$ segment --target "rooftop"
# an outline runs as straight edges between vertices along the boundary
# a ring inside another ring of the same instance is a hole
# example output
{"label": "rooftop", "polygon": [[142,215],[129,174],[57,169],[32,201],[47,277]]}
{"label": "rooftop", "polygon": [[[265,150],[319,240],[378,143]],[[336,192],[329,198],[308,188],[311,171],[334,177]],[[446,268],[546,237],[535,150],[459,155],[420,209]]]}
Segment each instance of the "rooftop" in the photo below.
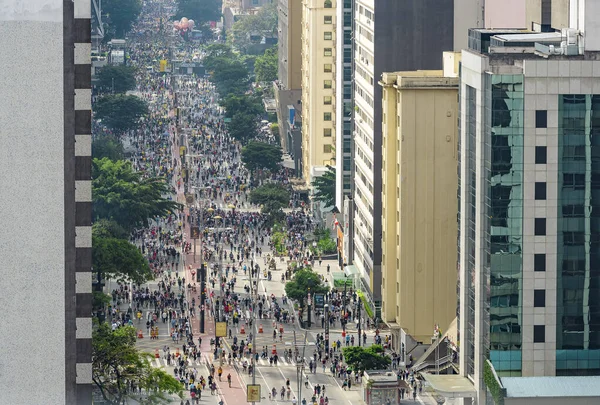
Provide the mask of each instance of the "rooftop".
{"label": "rooftop", "polygon": [[600,397],[600,376],[582,376],[580,377],[502,377],[501,381],[507,392],[507,397],[531,398],[532,397]]}

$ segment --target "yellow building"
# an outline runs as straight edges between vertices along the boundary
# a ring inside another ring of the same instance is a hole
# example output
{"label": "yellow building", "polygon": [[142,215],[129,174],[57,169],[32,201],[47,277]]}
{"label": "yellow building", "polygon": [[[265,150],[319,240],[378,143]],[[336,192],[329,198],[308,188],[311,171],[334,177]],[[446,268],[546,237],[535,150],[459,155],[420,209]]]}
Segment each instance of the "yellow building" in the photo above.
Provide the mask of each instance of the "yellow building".
{"label": "yellow building", "polygon": [[[394,347],[401,352],[410,350],[415,342],[430,343],[435,324],[445,329],[456,316],[457,289],[457,145],[458,77],[445,77],[444,71],[410,71],[404,72],[383,73],[380,84],[383,88],[382,123],[383,142],[382,155],[383,190],[382,195],[382,319],[392,327]],[[454,53],[447,53],[444,58],[448,68],[452,73],[455,69]]]}
{"label": "yellow building", "polygon": [[308,185],[315,178],[324,173],[326,165],[333,165],[335,157],[335,135],[333,130],[335,118],[334,98],[335,86],[335,38],[336,0],[302,0],[302,140],[302,175]]}

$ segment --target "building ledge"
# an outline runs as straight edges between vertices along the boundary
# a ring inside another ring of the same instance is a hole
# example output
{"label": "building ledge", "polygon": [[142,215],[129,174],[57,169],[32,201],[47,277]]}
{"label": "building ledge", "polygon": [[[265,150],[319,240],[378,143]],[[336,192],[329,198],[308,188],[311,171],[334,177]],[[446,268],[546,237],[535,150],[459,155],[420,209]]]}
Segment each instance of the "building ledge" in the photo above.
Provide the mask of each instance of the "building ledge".
{"label": "building ledge", "polygon": [[438,394],[450,399],[461,398],[476,398],[476,391],[472,382],[466,377],[458,375],[437,375],[425,373],[421,373],[423,377]]}

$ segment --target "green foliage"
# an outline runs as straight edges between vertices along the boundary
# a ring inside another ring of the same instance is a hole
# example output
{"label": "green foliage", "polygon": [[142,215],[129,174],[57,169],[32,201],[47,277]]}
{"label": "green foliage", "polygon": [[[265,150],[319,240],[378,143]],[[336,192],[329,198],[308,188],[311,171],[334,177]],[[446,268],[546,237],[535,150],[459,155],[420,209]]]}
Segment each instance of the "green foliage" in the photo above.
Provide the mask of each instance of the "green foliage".
{"label": "green foliage", "polygon": [[286,242],[286,234],[282,232],[274,232],[271,238],[271,240],[277,253],[281,254],[285,253],[286,249],[285,240]]}
{"label": "green foliage", "polygon": [[363,346],[351,346],[342,348],[342,353],[347,364],[354,370],[382,370],[387,368],[391,362],[391,359],[383,353],[383,349],[381,345],[373,345],[365,349]]}
{"label": "green foliage", "polygon": [[321,293],[326,293],[330,290],[327,286],[323,285],[322,281],[318,274],[314,272],[309,268],[305,268],[295,272],[291,281],[287,282],[285,286],[285,291],[287,296],[292,299],[300,302],[307,297],[308,291],[312,294]]}
{"label": "green foliage", "polygon": [[253,172],[258,169],[266,169],[272,172],[275,172],[279,170],[282,160],[282,152],[280,148],[276,146],[261,142],[251,141],[242,149],[241,156],[242,161],[250,172]]}
{"label": "green foliage", "polygon": [[133,282],[137,284],[141,284],[153,279],[153,275],[147,261],[136,246],[124,239],[110,238],[93,236],[92,263],[94,271],[99,271],[103,274],[103,278],[121,279]]}
{"label": "green foliage", "polygon": [[163,178],[143,178],[141,173],[134,171],[130,162],[120,161],[114,162],[106,158],[101,159],[93,159],[92,166],[93,214],[94,220],[105,219],[111,219],[115,221],[130,233],[137,226],[147,226],[149,218],[164,217],[181,207],[181,205],[164,197],[171,190]]}
{"label": "green foliage", "polygon": [[[173,377],[161,369],[151,367],[149,359],[151,354],[142,352],[136,348],[136,329],[128,326],[119,328],[113,331],[108,323],[102,323],[93,331],[92,342],[92,380],[99,389],[105,401],[115,405],[131,401],[136,403],[155,404],[164,404],[172,402],[168,395],[176,395],[183,399],[183,385]],[[136,390],[130,390],[131,385],[141,388],[145,391],[145,395],[138,394]]]}
{"label": "green foliage", "polygon": [[319,251],[328,254],[335,253],[337,250],[337,244],[335,240],[334,240],[329,236],[326,237],[321,239],[320,239],[317,244]]}
{"label": "green foliage", "polygon": [[273,47],[266,50],[263,55],[257,57],[254,66],[254,70],[256,77],[256,82],[272,82],[276,80],[278,76],[278,54],[277,47]]}
{"label": "green foliage", "polygon": [[124,157],[124,150],[122,142],[117,138],[119,137],[112,135],[102,134],[93,137],[92,146],[92,155],[96,158],[107,158],[114,161],[118,160],[122,160]]}
{"label": "green foliage", "polygon": [[109,238],[128,239],[128,232],[120,225],[115,221],[102,218],[95,222],[92,227],[94,236],[105,238]]}
{"label": "green foliage", "polygon": [[240,95],[232,94],[222,100],[221,105],[226,109],[225,117],[230,118],[239,113],[249,116],[257,116],[263,112],[263,107],[260,98],[255,95],[248,95],[244,94]]}
{"label": "green foliage", "polygon": [[243,144],[246,144],[249,140],[254,138],[258,135],[258,131],[256,121],[256,117],[242,112],[234,114],[227,126],[228,131],[230,136],[237,140]]}
{"label": "green foliage", "polygon": [[341,278],[337,279],[334,279],[334,286],[335,288],[344,287],[345,284],[348,287],[352,287],[353,283],[352,279],[346,278]]}
{"label": "green foliage", "polygon": [[326,207],[333,207],[335,204],[336,173],[336,169],[328,165],[327,168],[328,169],[323,175],[318,177],[313,180],[312,185],[315,191],[313,196],[315,200],[324,203]]}
{"label": "green foliage", "polygon": [[489,360],[486,360],[484,364],[484,382],[487,388],[490,392],[496,405],[503,405],[506,394],[506,389],[501,386],[500,383],[494,374],[493,366]]}
{"label": "green foliage", "polygon": [[220,0],[177,0],[177,13],[174,19],[178,20],[184,17],[194,20],[197,25],[201,25],[210,21],[217,21],[221,19],[222,1]]}
{"label": "green foliage", "polygon": [[129,32],[133,24],[137,20],[142,8],[142,0],[104,0],[102,3],[102,8],[107,17],[108,28],[117,38],[124,38],[126,33]]}
{"label": "green foliage", "polygon": [[357,294],[360,299],[367,314],[370,318],[374,318],[374,314],[372,309],[366,297],[362,291],[358,290],[357,289]]}
{"label": "green foliage", "polygon": [[112,300],[112,296],[98,291],[92,291],[92,307],[94,311],[95,312],[96,312],[100,309],[105,307],[110,304]]}
{"label": "green foliage", "polygon": [[95,118],[101,119],[104,124],[118,133],[121,133],[132,129],[136,127],[142,118],[148,116],[148,105],[144,100],[132,95],[127,95],[120,94],[116,95],[108,95],[103,97],[98,100],[94,107]]}
{"label": "green foliage", "polygon": [[272,3],[263,5],[256,14],[245,16],[234,23],[227,37],[233,47],[243,53],[248,53],[253,43],[249,34],[262,35],[277,35],[278,25],[277,6],[277,2]]}
{"label": "green foliage", "polygon": [[136,69],[130,66],[116,65],[107,65],[102,68],[98,76],[99,81],[99,85],[102,91],[109,92],[114,91],[114,93],[125,93],[126,91],[135,89],[136,85],[135,73]]}
{"label": "green foliage", "polygon": [[288,206],[290,198],[290,194],[288,190],[280,184],[272,183],[268,183],[260,186],[251,191],[250,196],[250,201],[254,204],[264,205],[273,204],[279,209]]}
{"label": "green foliage", "polygon": [[250,81],[248,74],[248,70],[244,63],[237,59],[216,58],[213,63],[214,68],[212,70],[211,80],[215,85],[219,94],[226,96],[232,94],[243,94],[248,90]]}

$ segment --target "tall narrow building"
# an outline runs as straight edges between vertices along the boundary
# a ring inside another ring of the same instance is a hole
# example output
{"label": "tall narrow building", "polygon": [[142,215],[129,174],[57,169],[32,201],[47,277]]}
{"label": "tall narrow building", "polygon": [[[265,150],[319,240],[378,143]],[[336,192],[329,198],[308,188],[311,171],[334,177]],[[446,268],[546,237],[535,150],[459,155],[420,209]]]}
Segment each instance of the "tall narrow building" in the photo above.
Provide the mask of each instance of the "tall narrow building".
{"label": "tall narrow building", "polygon": [[377,83],[384,71],[409,71],[423,69],[442,69],[442,51],[453,50],[454,0],[356,0],[354,7],[354,130],[353,138],[354,154],[353,180],[354,190],[354,226],[353,241],[354,253],[353,262],[364,281],[362,289],[368,292],[376,308],[381,306],[381,287],[384,282],[381,271],[382,247],[381,243],[382,237],[382,89]]}
{"label": "tall narrow building", "polygon": [[0,66],[0,253],[2,259],[0,294],[3,310],[2,322],[5,333],[0,334],[2,357],[0,361],[0,404],[90,404],[92,384],[92,348],[91,197],[91,0],[67,0],[23,1],[7,0],[0,7],[0,47],[4,61]]}
{"label": "tall narrow building", "polygon": [[308,186],[317,177],[324,173],[327,165],[333,165],[335,160],[335,138],[334,129],[335,111],[334,98],[336,41],[335,40],[336,0],[302,0],[302,157],[303,178]]}

